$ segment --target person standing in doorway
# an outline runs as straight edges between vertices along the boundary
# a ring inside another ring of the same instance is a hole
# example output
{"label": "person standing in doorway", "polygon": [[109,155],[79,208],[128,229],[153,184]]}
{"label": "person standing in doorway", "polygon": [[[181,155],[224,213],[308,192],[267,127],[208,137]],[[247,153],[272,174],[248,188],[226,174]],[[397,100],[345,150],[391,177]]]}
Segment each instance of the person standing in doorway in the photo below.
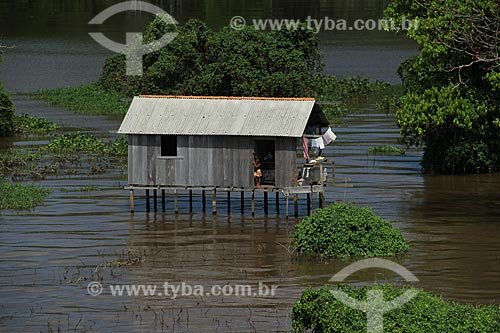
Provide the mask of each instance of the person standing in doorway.
{"label": "person standing in doorway", "polygon": [[254,154],[253,166],[254,170],[253,174],[254,178],[254,184],[256,187],[260,187],[261,185],[262,170],[261,169],[261,163],[260,159],[256,153],[254,152],[253,156]]}

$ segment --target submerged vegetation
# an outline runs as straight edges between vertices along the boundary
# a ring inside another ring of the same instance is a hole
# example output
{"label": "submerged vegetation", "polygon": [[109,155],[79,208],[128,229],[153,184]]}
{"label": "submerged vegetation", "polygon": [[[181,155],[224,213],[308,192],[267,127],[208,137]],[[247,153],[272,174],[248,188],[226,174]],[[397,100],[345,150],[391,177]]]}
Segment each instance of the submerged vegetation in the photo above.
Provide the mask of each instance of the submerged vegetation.
{"label": "submerged vegetation", "polygon": [[[118,164],[121,168],[125,168],[128,148],[126,139],[122,137],[112,141],[102,140],[91,134],[76,132],[69,134],[57,136],[46,145],[35,148],[12,148],[0,153],[0,199],[0,209],[28,209],[42,203],[44,198],[50,191],[38,185],[13,184],[4,180],[5,176],[9,177],[12,181],[41,180],[48,176],[65,175],[73,175],[86,170],[90,174],[102,173],[108,168]],[[23,116],[18,118],[19,133],[39,133],[43,134],[46,130],[51,131],[60,127],[44,119]],[[98,188],[94,184],[75,189],[72,191],[92,191]]]}
{"label": "submerged vegetation", "polygon": [[[76,153],[82,158],[82,154],[87,154],[89,158],[98,160],[103,164],[108,164],[111,162],[118,162],[121,168],[126,168],[128,149],[128,144],[125,137],[120,137],[111,142],[106,142],[92,134],[76,132],[60,136],[59,136],[52,140],[49,144],[42,148],[42,150],[63,156]],[[100,173],[105,170],[103,165],[94,165],[92,169],[92,173]]]}
{"label": "submerged vegetation", "polygon": [[409,247],[400,232],[389,223],[373,213],[369,208],[358,207],[348,203],[335,204],[325,208],[318,209],[310,216],[306,217],[296,225],[296,229],[293,234],[293,241],[299,253],[345,259],[352,256],[367,257],[392,256],[407,252]]}
{"label": "submerged vegetation", "polygon": [[[408,332],[417,333],[435,333],[448,332],[461,333],[466,332],[489,333],[497,333],[500,326],[500,306],[494,305],[477,307],[448,301],[420,290],[415,297],[401,307],[385,313],[383,317],[383,332],[400,333]],[[360,288],[353,288],[347,285],[343,285],[332,287],[325,287],[317,290],[309,289],[304,290],[301,297],[294,304],[292,316],[293,322],[293,331],[298,332],[351,333],[366,332],[367,326],[366,315],[360,311],[346,305],[335,297],[330,291],[334,288],[343,291],[353,298],[359,300],[366,300],[366,293],[371,290],[382,290],[386,301],[394,299],[404,293],[407,288],[397,288],[389,284],[381,285],[367,286]]]}
{"label": "submerged vegetation", "polygon": [[383,155],[396,156],[400,156],[405,155],[405,151],[397,147],[388,145],[383,145],[385,146],[372,146],[368,148],[368,150],[369,154],[374,155]]}
{"label": "submerged vegetation", "polygon": [[14,132],[18,134],[27,133],[41,134],[53,132],[61,127],[57,123],[52,122],[45,118],[33,117],[25,114],[21,116],[14,115],[13,121],[14,127]]}
{"label": "submerged vegetation", "polygon": [[79,113],[93,115],[99,114],[106,115],[124,115],[128,108],[129,103],[122,100],[124,96],[104,89],[102,86],[96,83],[75,87],[71,87],[52,90],[43,90],[28,94],[31,98],[45,101],[52,105],[66,108]]}
{"label": "submerged vegetation", "polygon": [[17,210],[23,210],[30,209],[42,203],[47,195],[51,192],[49,190],[37,185],[17,184],[13,184],[3,180],[3,176],[0,176],[0,210],[8,209]]}
{"label": "submerged vegetation", "polygon": [[88,134],[79,132],[74,132],[69,134],[59,136],[54,139],[46,146],[43,149],[53,153],[103,153],[106,151],[106,147],[105,143],[92,134]]}

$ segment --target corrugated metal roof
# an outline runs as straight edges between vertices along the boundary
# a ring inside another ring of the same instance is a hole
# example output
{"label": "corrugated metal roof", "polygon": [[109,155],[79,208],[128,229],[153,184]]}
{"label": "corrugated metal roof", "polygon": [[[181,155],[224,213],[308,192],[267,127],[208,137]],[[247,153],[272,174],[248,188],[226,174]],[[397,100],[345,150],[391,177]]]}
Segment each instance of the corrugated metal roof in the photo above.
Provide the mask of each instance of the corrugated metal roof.
{"label": "corrugated metal roof", "polygon": [[300,137],[303,133],[315,102],[313,98],[264,98],[242,97],[204,97],[182,96],[141,96],[134,98],[118,132],[124,134],[154,134],[189,135],[225,135],[248,136]]}

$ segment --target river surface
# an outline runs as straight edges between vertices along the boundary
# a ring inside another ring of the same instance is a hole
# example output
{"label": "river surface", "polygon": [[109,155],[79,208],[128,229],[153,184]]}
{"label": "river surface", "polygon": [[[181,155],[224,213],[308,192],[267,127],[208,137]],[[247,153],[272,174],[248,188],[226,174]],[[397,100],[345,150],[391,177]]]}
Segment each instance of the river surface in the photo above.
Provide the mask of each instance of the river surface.
{"label": "river surface", "polygon": [[[0,0],[0,40],[4,45],[13,47],[4,53],[4,64],[0,66],[0,80],[4,83],[6,90],[20,92],[70,86],[94,81],[98,78],[102,65],[111,52],[98,44],[89,36],[88,32],[102,32],[111,39],[124,43],[125,33],[142,31],[152,19],[151,15],[140,12],[128,12],[115,15],[100,26],[87,24],[91,19],[109,6],[121,2],[106,0],[101,1],[29,0]],[[254,19],[323,19],[346,20],[350,26],[358,19],[380,19],[388,0],[303,1],[291,0],[257,1],[233,1],[195,0],[182,1],[178,0],[162,1],[149,1],[164,9],[182,24],[191,18],[202,19],[214,30],[228,25],[233,16],[243,16],[249,24]],[[375,30],[351,31],[326,31],[322,29],[319,34],[321,50],[325,53],[325,72],[345,76],[359,75],[391,82],[400,82],[396,72],[398,64],[408,57],[417,53],[417,45],[405,37],[388,32]]]}
{"label": "river surface", "polygon": [[[45,204],[29,212],[4,211],[0,217],[0,332],[45,332],[58,331],[109,332],[289,332],[291,325],[291,308],[304,287],[323,285],[348,262],[333,261],[311,262],[289,258],[286,245],[296,220],[276,216],[271,204],[269,217],[262,215],[262,197],[257,204],[257,215],[235,213],[227,216],[224,197],[218,198],[219,215],[189,214],[185,195],[180,198],[180,214],[174,215],[172,198],[167,200],[167,213],[146,213],[144,197],[138,196],[135,214],[130,216],[125,173],[117,168],[101,175],[85,175],[48,178],[40,183],[53,189]],[[326,156],[335,160],[337,178],[350,178],[351,189],[340,186],[327,188],[326,201],[344,200],[370,207],[399,228],[412,245],[409,254],[394,259],[415,274],[420,281],[415,285],[445,298],[473,304],[500,304],[500,175],[424,176],[420,174],[420,151],[411,149],[402,158],[367,155],[369,145],[397,144],[399,135],[392,116],[377,113],[371,105],[360,105],[358,113],[347,117],[334,129],[339,138],[326,149]],[[0,69],[0,77],[9,91],[26,91],[79,84],[95,80],[108,51],[99,48],[88,38],[86,22],[113,1],[0,1],[0,24],[3,37],[18,47],[8,50]],[[215,28],[234,15],[292,17],[336,15],[354,18],[378,17],[387,1],[312,1],[307,6],[294,1],[257,2],[254,6],[240,0],[229,6],[211,1],[182,1],[182,5],[156,1],[182,22],[191,16],[202,18]],[[362,74],[374,79],[397,80],[394,74],[397,63],[417,50],[411,42],[385,33],[374,32],[364,34],[320,34],[322,47],[326,54],[327,71],[339,74]],[[110,296],[109,284],[149,284],[161,286],[165,283],[202,285],[207,291],[213,286],[243,284],[258,288],[260,282],[278,287],[273,297],[181,296],[173,300],[166,296]],[[78,129],[93,132],[103,137],[113,137],[120,121],[104,117],[82,116],[19,96],[13,96],[17,112],[46,117],[63,125],[62,132]],[[0,140],[0,149],[16,146],[29,147],[47,143],[48,137],[30,136]],[[98,265],[115,260],[128,252],[142,256],[144,261],[133,266],[96,269]],[[350,281],[355,283],[377,280],[400,281],[385,271],[367,271],[356,274]],[[89,296],[86,284],[95,279],[101,281],[106,290],[99,296]],[[118,37],[123,33],[123,22],[110,20],[109,33]],[[97,185],[97,189],[89,192],[70,191],[86,185]],[[137,26],[145,23],[145,17],[134,16]],[[235,198],[232,211],[239,212],[239,199]],[[305,214],[306,208],[302,197],[299,213]],[[200,212],[198,196],[194,210]]]}
{"label": "river surface", "polygon": [[[269,217],[262,216],[262,197],[257,203],[257,215],[252,218],[247,204],[245,215],[226,215],[225,196],[218,197],[219,215],[189,214],[186,195],[180,197],[180,215],[173,214],[173,199],[167,199],[167,213],[146,213],[144,196],[137,197],[135,215],[129,215],[128,193],[121,188],[127,183],[124,173],[115,170],[99,176],[77,176],[46,179],[41,184],[54,190],[44,205],[29,212],[4,212],[0,219],[0,331],[11,332],[71,330],[95,332],[212,332],[289,332],[291,323],[291,307],[303,288],[323,286],[338,271],[349,263],[340,261],[310,262],[290,258],[286,246],[296,220],[277,216],[271,204]],[[329,187],[326,193],[327,201],[344,200],[370,207],[400,229],[412,245],[409,253],[394,260],[415,273],[420,282],[415,285],[448,299],[475,304],[498,304],[500,285],[499,244],[500,228],[497,218],[500,214],[499,174],[461,177],[421,176],[419,167],[420,151],[409,149],[404,157],[368,156],[367,151],[370,145],[397,144],[398,134],[392,116],[374,113],[373,106],[360,106],[360,113],[348,117],[335,129],[338,139],[326,149],[326,157],[335,159],[337,178],[351,178],[353,188]],[[200,296],[181,296],[173,300],[168,296],[111,296],[108,288],[99,296],[90,296],[85,287],[92,280],[101,281],[105,289],[111,284],[150,284],[162,287],[166,281],[172,285],[188,284],[209,290],[214,285],[249,285],[257,289],[260,282],[277,287],[274,297]],[[66,131],[82,121],[68,112],[17,95],[14,100],[19,112],[41,115],[64,123]],[[108,268],[96,274],[98,264],[112,261],[130,251],[144,257],[144,262],[128,267]],[[116,120],[103,121],[102,117],[85,117],[90,130],[106,138],[119,124]],[[386,271],[367,271],[356,274],[349,282],[356,283],[378,280],[400,281]],[[27,146],[45,143],[44,138],[18,138],[11,144]],[[70,191],[89,184],[99,186],[94,191],[82,193]],[[232,210],[239,212],[239,199],[232,200]],[[195,196],[195,211],[200,212],[200,198]],[[302,197],[299,214],[304,215],[306,208]]]}

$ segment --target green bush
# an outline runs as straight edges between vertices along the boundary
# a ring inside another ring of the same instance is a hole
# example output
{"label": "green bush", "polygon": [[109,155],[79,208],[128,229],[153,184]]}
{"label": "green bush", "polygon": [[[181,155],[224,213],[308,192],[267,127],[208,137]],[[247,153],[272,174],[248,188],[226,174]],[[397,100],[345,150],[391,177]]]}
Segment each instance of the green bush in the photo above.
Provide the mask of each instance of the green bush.
{"label": "green bush", "polygon": [[14,107],[9,97],[0,84],[0,137],[7,136],[13,133],[14,128],[13,121],[14,111]]}
{"label": "green bush", "polygon": [[60,136],[54,139],[46,146],[46,150],[55,153],[75,152],[98,153],[102,153],[106,152],[106,146],[103,141],[100,140],[95,136],[91,134],[86,134],[78,132]]}
{"label": "green bush", "polygon": [[[424,291],[419,291],[418,295],[401,307],[385,313],[383,317],[384,325],[384,332],[397,333],[448,333],[452,332],[461,333],[469,332],[482,333],[498,333],[500,328],[500,306],[484,306],[478,307],[445,301]],[[315,290],[311,289],[304,290],[301,296],[294,305],[292,315],[294,332],[305,332],[342,333],[366,333],[366,316],[363,312],[350,308],[338,300],[330,291],[330,286]],[[349,296],[359,300],[366,300],[367,291],[374,289],[383,290],[384,301],[392,300],[406,291],[387,284],[355,288],[345,285],[333,287],[346,292]]]}
{"label": "green bush", "polygon": [[370,146],[368,150],[370,155],[393,155],[398,156],[405,155],[405,151],[397,147],[392,146],[388,145],[383,145],[385,146]]}
{"label": "green bush", "polygon": [[19,210],[23,210],[32,208],[42,203],[47,195],[50,193],[50,190],[44,188],[38,185],[12,184],[0,179],[0,210],[8,209]]}
{"label": "green bush", "polygon": [[24,133],[45,133],[52,132],[60,128],[59,125],[52,122],[45,118],[39,118],[30,116],[25,114],[21,116],[14,115],[14,132],[19,134]]}
{"label": "green bush", "polygon": [[347,258],[351,256],[369,257],[390,256],[406,252],[409,248],[400,232],[389,223],[373,213],[369,208],[358,207],[351,204],[336,204],[328,207],[316,210],[312,215],[305,218],[298,224],[292,236],[294,244],[300,253],[309,254],[318,254],[324,256],[333,256],[341,258]]}

